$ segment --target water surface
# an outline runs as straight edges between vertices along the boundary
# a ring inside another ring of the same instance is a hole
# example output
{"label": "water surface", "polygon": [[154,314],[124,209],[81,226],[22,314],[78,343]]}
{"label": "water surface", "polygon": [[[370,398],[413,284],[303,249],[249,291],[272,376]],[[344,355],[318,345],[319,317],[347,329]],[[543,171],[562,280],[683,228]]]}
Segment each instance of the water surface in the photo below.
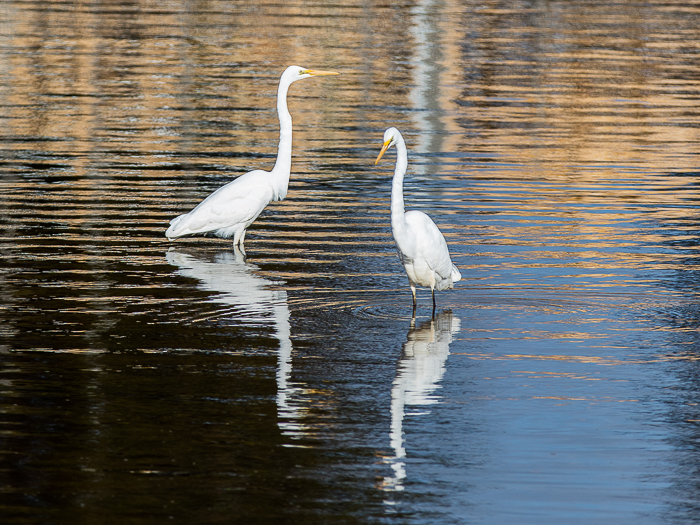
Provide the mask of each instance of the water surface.
{"label": "water surface", "polygon": [[[29,1],[0,4],[0,255],[0,455],[0,511],[8,523],[232,523],[699,523],[698,396],[698,145],[698,6],[665,2],[486,2],[420,1],[402,3],[80,2]],[[292,85],[288,102],[294,121],[293,173],[287,200],[272,204],[248,231],[245,257],[220,238],[165,240],[167,222],[246,170],[273,166],[279,126],[274,108],[278,75],[289,64],[340,71],[342,76],[310,79]],[[398,126],[408,144],[407,206],[428,212],[441,227],[464,278],[453,290],[440,293],[434,318],[428,291],[420,290],[417,316],[412,318],[410,291],[394,250],[388,215],[394,151],[375,167],[384,130]]]}

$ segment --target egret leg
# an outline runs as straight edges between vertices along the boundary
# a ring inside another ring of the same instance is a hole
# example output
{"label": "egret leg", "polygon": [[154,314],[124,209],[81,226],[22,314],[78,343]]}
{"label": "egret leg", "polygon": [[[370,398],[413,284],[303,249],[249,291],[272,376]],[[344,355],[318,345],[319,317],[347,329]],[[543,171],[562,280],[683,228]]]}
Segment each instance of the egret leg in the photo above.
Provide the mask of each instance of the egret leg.
{"label": "egret leg", "polygon": [[[244,241],[246,232],[245,228],[241,234],[239,239],[238,240],[238,245],[242,254],[245,258],[246,254],[244,246]],[[235,247],[236,243],[234,240],[234,245]]]}
{"label": "egret leg", "polygon": [[415,311],[417,306],[416,289],[415,285],[412,284],[411,287],[413,303],[413,310],[415,316]]}
{"label": "egret leg", "polygon": [[436,307],[436,303],[434,289],[431,288],[432,294],[432,298],[433,306],[432,315],[434,319]]}

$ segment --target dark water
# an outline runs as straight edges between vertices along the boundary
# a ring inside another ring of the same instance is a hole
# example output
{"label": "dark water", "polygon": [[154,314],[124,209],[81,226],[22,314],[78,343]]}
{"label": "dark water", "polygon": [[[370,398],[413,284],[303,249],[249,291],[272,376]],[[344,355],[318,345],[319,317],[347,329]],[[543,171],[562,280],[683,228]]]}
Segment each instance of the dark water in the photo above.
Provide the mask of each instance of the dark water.
{"label": "dark water", "polygon": [[[449,0],[400,3],[76,2],[7,1],[0,4],[0,364],[0,514],[4,523],[552,523],[700,523],[700,371],[698,251],[700,167],[698,35],[700,5],[674,2],[454,2]],[[273,166],[279,129],[274,107],[278,75],[290,63],[343,73],[293,84],[289,99],[295,130],[292,180],[287,200],[272,204],[248,231],[245,259],[224,240],[199,238],[169,243],[163,236],[168,221],[243,171]],[[428,291],[420,291],[417,316],[412,321],[410,291],[394,250],[387,213],[394,154],[374,167],[385,127],[401,129],[409,147],[408,207],[428,211],[443,231],[464,278],[453,291],[441,292],[434,320]]]}

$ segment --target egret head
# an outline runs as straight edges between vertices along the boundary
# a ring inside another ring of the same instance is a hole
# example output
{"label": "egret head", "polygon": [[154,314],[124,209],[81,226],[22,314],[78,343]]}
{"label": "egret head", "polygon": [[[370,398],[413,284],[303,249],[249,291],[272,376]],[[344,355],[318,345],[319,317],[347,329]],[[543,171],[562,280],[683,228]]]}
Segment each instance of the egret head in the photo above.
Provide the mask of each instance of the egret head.
{"label": "egret head", "polygon": [[336,75],[340,73],[330,71],[314,70],[309,69],[298,66],[289,66],[283,74],[283,77],[288,77],[290,83],[295,81],[314,76],[321,76]]}
{"label": "egret head", "polygon": [[388,149],[390,147],[396,144],[397,138],[401,136],[399,131],[396,127],[391,127],[386,130],[384,134],[384,140],[382,148],[375,162],[375,166],[376,165]]}

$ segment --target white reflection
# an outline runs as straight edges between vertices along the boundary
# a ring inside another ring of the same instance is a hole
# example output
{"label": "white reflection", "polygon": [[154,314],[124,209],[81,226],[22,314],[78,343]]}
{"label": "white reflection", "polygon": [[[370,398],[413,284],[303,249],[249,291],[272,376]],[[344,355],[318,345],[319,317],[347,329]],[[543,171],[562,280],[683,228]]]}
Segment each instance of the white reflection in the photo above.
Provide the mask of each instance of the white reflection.
{"label": "white reflection", "polygon": [[[179,267],[178,274],[187,277],[197,278],[200,282],[199,289],[219,293],[210,300],[235,307],[236,316],[242,319],[246,324],[258,326],[273,326],[279,343],[277,375],[278,392],[277,396],[278,426],[285,435],[297,438],[304,434],[303,427],[300,422],[303,410],[295,399],[303,390],[291,382],[293,345],[290,336],[290,317],[286,291],[275,287],[276,283],[256,274],[258,267],[246,263],[244,254],[236,246],[233,250],[219,251],[212,255],[202,252],[200,257],[171,248],[165,256],[169,263]],[[212,261],[204,260],[204,256]]]}
{"label": "white reflection", "polygon": [[415,317],[412,321],[398,366],[397,375],[393,383],[391,403],[391,420],[390,443],[395,455],[387,459],[394,471],[394,476],[384,477],[383,490],[398,491],[403,490],[403,481],[406,476],[404,457],[407,455],[404,447],[403,422],[405,415],[413,416],[429,413],[429,411],[419,409],[407,412],[410,407],[422,407],[438,403],[440,397],[434,394],[445,372],[445,363],[449,354],[449,346],[453,339],[453,335],[460,331],[460,320],[449,311],[443,311],[434,318],[415,327]]}
{"label": "white reflection", "polygon": [[[440,0],[420,0],[411,9],[413,24],[410,29],[415,43],[411,62],[413,67],[413,84],[409,95],[414,111],[413,115],[417,122],[417,142],[412,149],[418,153],[437,152],[442,151],[445,126],[442,120],[445,112],[441,102],[441,85],[443,81],[442,74],[445,68],[442,64],[443,46],[441,39],[443,32],[440,23],[443,4]],[[416,175],[426,175],[427,165],[423,162],[414,162],[411,167]]]}

